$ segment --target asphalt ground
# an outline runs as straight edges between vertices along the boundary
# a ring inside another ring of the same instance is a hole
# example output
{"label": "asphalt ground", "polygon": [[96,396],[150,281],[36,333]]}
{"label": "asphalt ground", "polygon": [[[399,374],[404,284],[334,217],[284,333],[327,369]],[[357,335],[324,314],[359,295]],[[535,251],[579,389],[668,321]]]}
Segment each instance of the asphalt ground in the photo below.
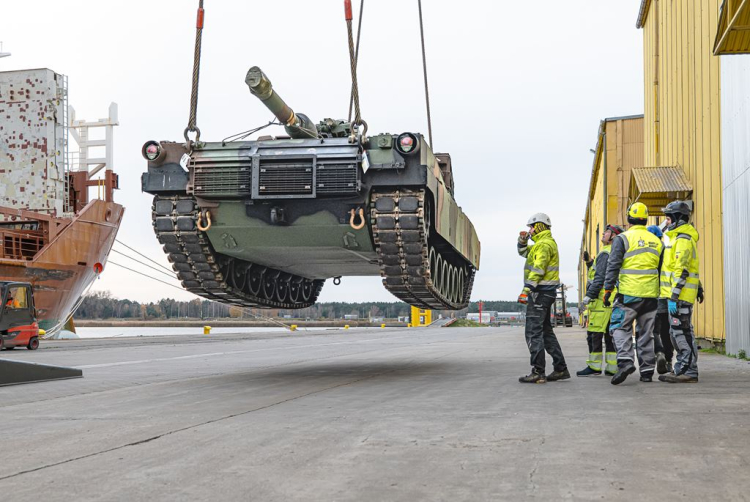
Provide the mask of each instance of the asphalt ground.
{"label": "asphalt ground", "polygon": [[[518,384],[517,377],[530,371],[522,328],[471,328],[371,329],[240,335],[131,338],[48,342],[37,351],[2,351],[0,357],[83,368],[85,378],[0,388],[0,497],[3,501],[110,500],[406,501],[425,500],[742,500],[750,498],[749,369],[748,363],[713,354],[700,354],[700,384],[640,383],[636,374],[616,388],[606,377],[579,378],[542,385]],[[571,372],[584,367],[586,355],[585,333],[577,328],[557,328]]]}

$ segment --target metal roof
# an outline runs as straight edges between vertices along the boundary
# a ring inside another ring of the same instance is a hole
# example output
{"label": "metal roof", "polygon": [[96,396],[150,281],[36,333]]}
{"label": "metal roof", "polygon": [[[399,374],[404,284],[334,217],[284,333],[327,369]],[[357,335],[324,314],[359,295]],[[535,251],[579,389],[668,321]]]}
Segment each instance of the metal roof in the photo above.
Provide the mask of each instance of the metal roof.
{"label": "metal roof", "polygon": [[644,25],[650,9],[651,0],[642,0],[636,24],[636,28],[641,29]]}
{"label": "metal roof", "polygon": [[651,216],[663,215],[662,208],[671,201],[688,199],[692,197],[693,187],[680,166],[664,166],[662,167],[648,167],[632,169],[631,179],[629,191],[629,197],[632,202],[638,201],[647,205]]}
{"label": "metal roof", "polygon": [[724,0],[721,8],[714,48],[714,55],[742,54],[746,54],[750,53],[750,0]]}

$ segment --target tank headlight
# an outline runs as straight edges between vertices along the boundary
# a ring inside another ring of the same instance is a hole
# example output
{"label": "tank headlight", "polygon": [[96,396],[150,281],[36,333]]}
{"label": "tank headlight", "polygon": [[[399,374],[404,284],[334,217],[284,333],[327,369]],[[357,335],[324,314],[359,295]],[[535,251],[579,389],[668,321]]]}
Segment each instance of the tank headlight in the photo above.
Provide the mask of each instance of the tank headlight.
{"label": "tank headlight", "polygon": [[419,148],[419,140],[414,134],[410,133],[404,133],[399,135],[397,139],[397,149],[402,153],[406,154],[410,154],[416,152]]}
{"label": "tank headlight", "polygon": [[149,161],[155,161],[160,158],[163,152],[161,145],[156,141],[149,141],[145,143],[142,149],[142,154],[145,159]]}

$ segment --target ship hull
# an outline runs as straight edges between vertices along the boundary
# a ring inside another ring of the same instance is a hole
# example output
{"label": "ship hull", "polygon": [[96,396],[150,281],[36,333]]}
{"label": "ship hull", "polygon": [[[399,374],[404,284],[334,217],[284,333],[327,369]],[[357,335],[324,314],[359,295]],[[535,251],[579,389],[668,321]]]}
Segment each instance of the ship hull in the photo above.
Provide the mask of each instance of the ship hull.
{"label": "ship hull", "polygon": [[63,227],[31,259],[14,259],[0,258],[0,280],[27,282],[32,283],[40,328],[48,330],[61,328],[79,299],[88,289],[106,264],[107,259],[115,240],[124,212],[123,205],[94,199],[72,218],[62,223]]}

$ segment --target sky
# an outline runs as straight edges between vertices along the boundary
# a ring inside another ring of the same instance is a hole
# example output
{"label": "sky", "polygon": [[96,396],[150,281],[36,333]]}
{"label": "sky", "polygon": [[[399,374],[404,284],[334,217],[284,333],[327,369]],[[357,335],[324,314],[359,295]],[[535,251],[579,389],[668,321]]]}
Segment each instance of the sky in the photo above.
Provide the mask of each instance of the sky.
{"label": "sky", "polygon": [[[452,154],[456,200],[474,224],[482,244],[481,262],[471,300],[514,300],[523,286],[523,260],[516,253],[516,239],[531,214],[544,211],[551,217],[553,234],[559,245],[562,282],[575,289],[584,213],[599,123],[602,118],[643,113],[643,34],[635,26],[640,0],[538,0],[534,2],[424,0],[423,9],[434,150]],[[0,17],[0,40],[11,57],[0,59],[0,71],[45,67],[68,76],[70,101],[79,119],[105,118],[110,101],[118,103],[120,125],[115,129],[114,168],[120,177],[120,189],[114,197],[127,208],[118,239],[164,265],[168,263],[153,234],[150,218],[151,196],[140,191],[140,177],[147,167],[139,150],[148,139],[180,141],[188,121],[197,0],[107,0],[29,0],[4,3]],[[297,111],[318,119],[347,116],[351,79],[342,0],[289,0],[282,2],[204,0],[205,18],[197,121],[204,140],[214,141],[265,123],[272,117],[243,84],[248,67],[258,65],[268,75],[278,93]],[[427,132],[417,5],[417,0],[365,0],[358,71],[362,115],[371,133]],[[92,289],[110,291],[115,297],[148,302],[163,298],[192,299],[194,295],[109,265]],[[376,277],[344,277],[339,287],[328,281],[318,301],[395,301]],[[360,2],[355,0],[355,27]],[[151,275],[156,272],[132,264]]]}

